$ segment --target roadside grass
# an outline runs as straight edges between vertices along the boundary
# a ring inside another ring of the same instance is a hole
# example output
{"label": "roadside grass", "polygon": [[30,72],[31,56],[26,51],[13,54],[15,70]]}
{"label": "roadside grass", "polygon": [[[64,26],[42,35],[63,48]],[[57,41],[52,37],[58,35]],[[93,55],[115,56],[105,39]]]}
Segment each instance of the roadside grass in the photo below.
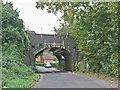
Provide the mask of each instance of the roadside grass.
{"label": "roadside grass", "polygon": [[98,75],[97,73],[89,72],[85,71],[87,72],[78,72],[76,71],[74,72],[75,71],[69,73],[85,76],[87,76],[87,77],[99,79],[104,81],[113,87],[116,87],[114,88],[118,87],[118,83],[119,79],[115,77],[109,76],[111,75],[104,74],[100,74]]}
{"label": "roadside grass", "polygon": [[29,88],[37,81],[39,81],[37,80],[41,77],[40,76],[39,74],[35,74],[33,75],[26,77],[28,78],[23,79],[17,78],[19,79],[15,78],[17,79],[7,80],[5,87],[8,88]]}
{"label": "roadside grass", "polygon": [[98,76],[98,73],[95,73],[86,71],[82,72],[83,71],[79,72],[75,71],[77,72],[71,72],[74,73],[84,75],[91,77],[94,77],[104,79],[114,80],[115,81],[119,79],[116,77],[111,76],[107,74],[99,74]]}

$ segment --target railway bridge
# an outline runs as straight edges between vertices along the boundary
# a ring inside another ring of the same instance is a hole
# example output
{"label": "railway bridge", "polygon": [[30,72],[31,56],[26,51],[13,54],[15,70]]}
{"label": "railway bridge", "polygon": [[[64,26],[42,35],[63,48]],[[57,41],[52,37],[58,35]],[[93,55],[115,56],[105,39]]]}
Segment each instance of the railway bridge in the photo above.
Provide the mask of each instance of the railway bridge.
{"label": "railway bridge", "polygon": [[77,45],[75,41],[72,37],[63,35],[56,35],[46,34],[42,34],[28,33],[28,36],[30,40],[30,44],[31,46],[30,50],[25,53],[26,54],[25,57],[26,55],[25,59],[25,63],[28,65],[34,65],[35,61],[35,56],[36,56],[41,53],[43,53],[46,49],[55,53],[56,57],[60,59],[61,57],[59,56],[64,56],[65,60],[65,70],[70,71],[74,70],[73,69],[73,66],[74,62],[80,59],[80,54],[77,49],[77,47],[76,49]]}

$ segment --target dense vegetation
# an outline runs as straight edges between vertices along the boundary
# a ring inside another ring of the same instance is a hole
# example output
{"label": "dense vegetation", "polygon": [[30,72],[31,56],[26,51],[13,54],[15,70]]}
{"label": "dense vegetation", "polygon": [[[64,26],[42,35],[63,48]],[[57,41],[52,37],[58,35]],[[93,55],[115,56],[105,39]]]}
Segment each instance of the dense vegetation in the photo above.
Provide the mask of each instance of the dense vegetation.
{"label": "dense vegetation", "polygon": [[[4,4],[2,3],[2,35],[2,67],[2,82],[3,86],[5,86],[15,88],[26,88],[33,82],[31,81],[36,79],[34,78],[36,77],[37,80],[37,76],[30,76],[33,75],[35,73],[32,67],[28,66],[27,66],[23,63],[24,59],[24,55],[25,51],[29,50],[30,45],[29,44],[30,42],[24,28],[23,21],[22,19],[19,19],[19,15],[18,11],[13,9],[13,5],[12,3],[8,3]],[[27,82],[32,82],[30,83],[28,84]],[[19,78],[19,82],[18,80]]]}
{"label": "dense vegetation", "polygon": [[[118,77],[119,75],[118,64],[119,66],[118,57],[118,46],[119,48],[118,39],[118,32],[119,27],[118,26],[120,14],[118,11],[120,11],[120,3],[118,2],[37,2],[36,4],[36,8],[46,9],[48,12],[49,13],[53,13],[56,15],[60,12],[63,14],[59,21],[60,21],[61,27],[60,29],[55,29],[56,33],[59,34],[66,34],[67,29],[70,35],[75,39],[78,45],[78,49],[83,56],[83,59],[76,62],[74,66],[75,66],[74,70],[77,71],[89,71],[97,73],[101,73],[108,74],[112,76]],[[84,65],[83,63],[84,61]]]}

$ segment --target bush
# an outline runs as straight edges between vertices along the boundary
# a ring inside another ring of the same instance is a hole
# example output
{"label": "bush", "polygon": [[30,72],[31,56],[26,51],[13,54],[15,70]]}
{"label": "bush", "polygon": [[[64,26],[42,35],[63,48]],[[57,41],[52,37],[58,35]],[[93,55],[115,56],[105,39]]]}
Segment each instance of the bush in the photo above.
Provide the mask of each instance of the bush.
{"label": "bush", "polygon": [[85,71],[84,64],[83,63],[79,61],[80,62],[76,62],[74,65],[74,71],[80,72],[81,71]]}

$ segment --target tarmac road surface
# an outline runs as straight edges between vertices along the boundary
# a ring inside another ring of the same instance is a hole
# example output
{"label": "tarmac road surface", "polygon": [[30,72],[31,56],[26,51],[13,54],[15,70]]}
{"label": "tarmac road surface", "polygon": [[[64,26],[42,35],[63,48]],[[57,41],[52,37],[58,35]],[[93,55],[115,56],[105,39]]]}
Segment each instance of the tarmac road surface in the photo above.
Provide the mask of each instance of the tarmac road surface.
{"label": "tarmac road surface", "polygon": [[68,72],[61,71],[53,68],[37,67],[37,68],[40,72],[41,73],[41,77],[39,81],[40,82],[38,82],[32,87],[35,88],[113,88],[101,80],[95,79],[89,77],[83,76],[72,74]]}

